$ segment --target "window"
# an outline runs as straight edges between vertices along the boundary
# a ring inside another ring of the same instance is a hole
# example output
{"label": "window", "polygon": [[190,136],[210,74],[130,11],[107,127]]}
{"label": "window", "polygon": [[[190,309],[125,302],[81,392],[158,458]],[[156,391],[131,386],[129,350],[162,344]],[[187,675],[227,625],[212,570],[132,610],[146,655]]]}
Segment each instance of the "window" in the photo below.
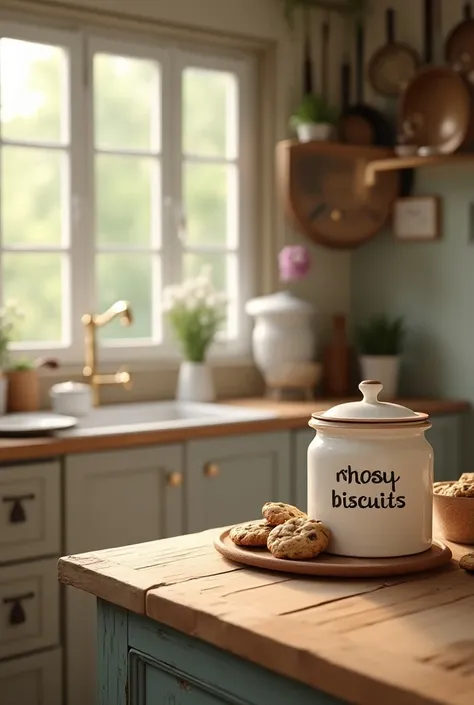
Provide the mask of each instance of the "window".
{"label": "window", "polygon": [[82,313],[103,311],[120,298],[130,301],[135,322],[127,329],[114,322],[100,330],[101,358],[128,359],[170,354],[175,348],[161,317],[161,293],[164,286],[197,274],[203,264],[211,264],[215,284],[228,298],[227,320],[217,350],[240,354],[247,349],[248,329],[242,305],[253,292],[253,166],[252,57],[237,58],[164,45],[159,46],[17,25],[0,25],[0,84],[1,106],[0,135],[1,190],[0,209],[0,304],[14,298],[24,312],[18,349],[50,351],[65,361],[82,361],[83,333],[80,321]]}

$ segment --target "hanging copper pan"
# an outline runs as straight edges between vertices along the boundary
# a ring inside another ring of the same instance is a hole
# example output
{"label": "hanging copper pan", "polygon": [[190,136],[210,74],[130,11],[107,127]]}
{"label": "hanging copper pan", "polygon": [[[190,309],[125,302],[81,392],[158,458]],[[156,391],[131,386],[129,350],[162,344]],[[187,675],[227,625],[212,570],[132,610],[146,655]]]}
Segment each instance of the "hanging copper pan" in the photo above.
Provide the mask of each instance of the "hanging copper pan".
{"label": "hanging copper pan", "polygon": [[446,40],[445,49],[445,57],[448,64],[456,71],[467,77],[472,82],[474,82],[474,20],[472,17],[471,5],[468,1],[464,6],[463,14],[464,18],[451,32]]}
{"label": "hanging copper pan", "polygon": [[429,67],[421,70],[411,82],[403,94],[400,104],[400,131],[420,148],[420,153],[448,154],[457,151],[464,142],[470,127],[471,113],[471,97],[464,78],[448,67]]}
{"label": "hanging copper pan", "polygon": [[386,11],[386,27],[387,39],[386,44],[377,50],[369,62],[368,73],[369,80],[373,88],[377,93],[390,97],[398,96],[416,73],[422,62],[418,53],[407,44],[396,41],[395,36],[395,11],[389,7]]}

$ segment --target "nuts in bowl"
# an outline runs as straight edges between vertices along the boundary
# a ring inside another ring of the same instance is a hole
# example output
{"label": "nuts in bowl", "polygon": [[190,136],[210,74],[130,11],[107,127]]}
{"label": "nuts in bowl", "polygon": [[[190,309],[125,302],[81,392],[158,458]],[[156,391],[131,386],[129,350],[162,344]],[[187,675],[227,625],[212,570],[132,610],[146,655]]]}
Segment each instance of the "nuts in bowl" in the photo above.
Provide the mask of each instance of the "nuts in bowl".
{"label": "nuts in bowl", "polygon": [[452,482],[435,482],[433,488],[433,500],[435,530],[446,539],[457,543],[474,545],[474,473],[464,473],[459,480]]}

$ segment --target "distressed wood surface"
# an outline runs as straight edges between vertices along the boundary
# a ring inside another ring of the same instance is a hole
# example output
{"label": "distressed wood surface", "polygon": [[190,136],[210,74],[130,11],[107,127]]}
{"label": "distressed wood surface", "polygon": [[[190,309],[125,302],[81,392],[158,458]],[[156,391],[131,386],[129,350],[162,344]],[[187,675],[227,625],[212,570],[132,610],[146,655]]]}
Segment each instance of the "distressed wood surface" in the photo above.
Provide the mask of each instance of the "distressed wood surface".
{"label": "distressed wood surface", "polygon": [[92,593],[108,601],[200,639],[271,670],[342,699],[368,705],[472,705],[474,686],[474,577],[459,569],[456,561],[472,548],[449,543],[455,559],[441,571],[386,579],[349,580],[307,578],[246,568],[226,561],[211,547],[215,529],[202,533],[64,558],[59,563],[60,580]]}
{"label": "distressed wood surface", "polygon": [[[206,426],[192,426],[185,428],[78,437],[64,437],[0,439],[0,462],[6,462],[59,456],[149,445],[177,443],[194,439],[198,439],[305,428],[312,413],[325,410],[337,403],[347,401],[360,400],[360,396],[349,399],[316,399],[310,402],[280,402],[259,398],[224,400],[221,403],[254,409],[268,410],[275,414],[274,418],[258,419],[233,423],[224,422]],[[402,399],[396,401],[417,411],[425,412],[431,415],[440,415],[464,412],[470,410],[470,404],[465,400]]]}

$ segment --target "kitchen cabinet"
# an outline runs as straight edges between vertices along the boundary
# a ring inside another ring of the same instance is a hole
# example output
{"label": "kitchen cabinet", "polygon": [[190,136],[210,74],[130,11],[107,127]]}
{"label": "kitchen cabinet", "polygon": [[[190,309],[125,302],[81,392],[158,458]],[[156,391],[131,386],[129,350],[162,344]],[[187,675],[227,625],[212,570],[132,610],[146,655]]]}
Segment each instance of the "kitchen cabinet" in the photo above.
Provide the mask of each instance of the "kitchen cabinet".
{"label": "kitchen cabinet", "polygon": [[461,463],[461,443],[463,416],[452,414],[454,415],[437,416],[430,419],[433,425],[426,433],[426,437],[432,446],[434,451],[434,471],[435,481],[452,480],[457,480],[462,472]]}
{"label": "kitchen cabinet", "polygon": [[0,663],[0,705],[62,705],[62,655],[61,648],[6,661]]}
{"label": "kitchen cabinet", "polygon": [[[65,461],[65,551],[69,554],[116,546],[134,544],[183,533],[183,448],[179,444],[88,454],[67,457]],[[66,589],[66,650],[67,705],[82,705],[95,702],[96,662],[96,633],[95,600],[84,592]]]}
{"label": "kitchen cabinet", "polygon": [[260,517],[262,505],[268,500],[291,501],[291,432],[279,432],[192,441],[186,444],[185,458],[186,472],[185,496],[187,509],[186,520],[186,531],[191,533],[214,527],[236,523]]}
{"label": "kitchen cabinet", "polygon": [[307,454],[309,445],[315,437],[315,431],[309,428],[293,432],[293,485],[294,489],[293,494],[293,503],[300,508],[306,511],[307,507]]}

